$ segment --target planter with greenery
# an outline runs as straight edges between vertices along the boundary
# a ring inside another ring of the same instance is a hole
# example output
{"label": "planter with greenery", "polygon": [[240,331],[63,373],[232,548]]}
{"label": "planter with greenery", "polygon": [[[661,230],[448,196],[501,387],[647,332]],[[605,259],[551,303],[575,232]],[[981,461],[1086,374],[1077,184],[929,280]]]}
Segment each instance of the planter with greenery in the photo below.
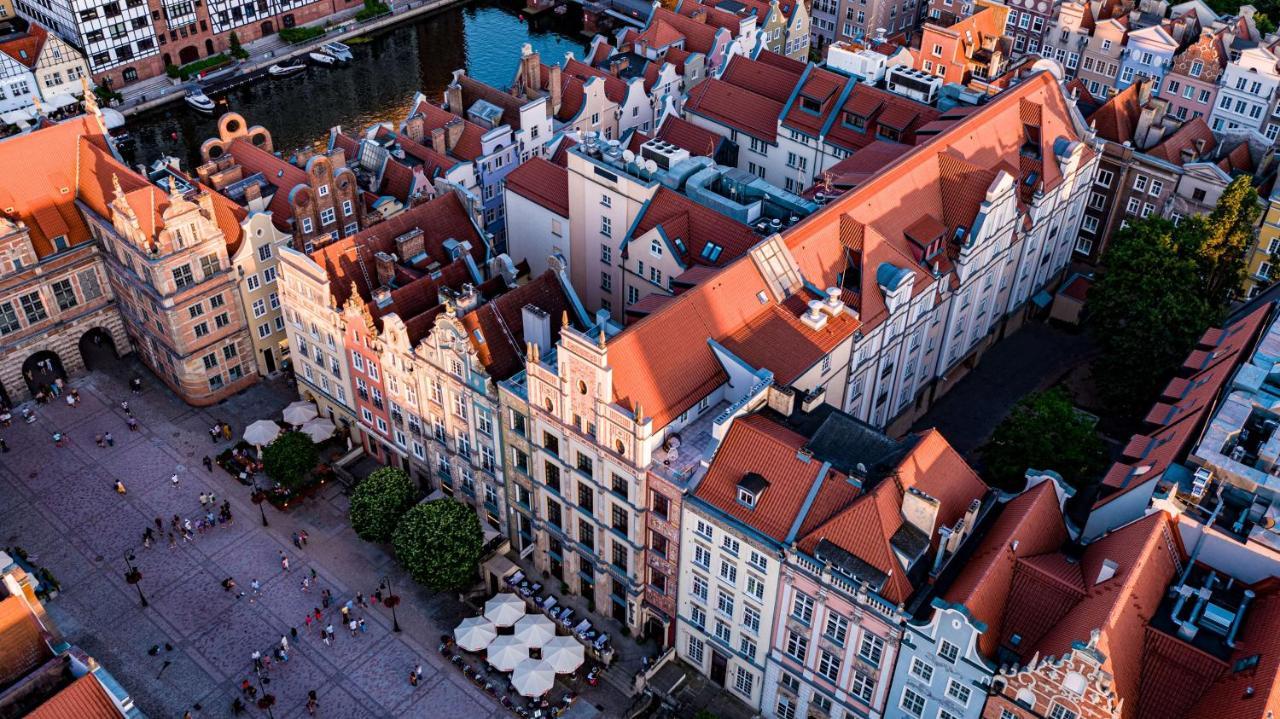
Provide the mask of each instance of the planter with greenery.
{"label": "planter with greenery", "polygon": [[325,34],[326,30],[320,27],[303,27],[282,28],[278,34],[281,39],[289,44],[297,44],[317,38]]}
{"label": "planter with greenery", "polygon": [[178,74],[179,78],[185,81],[197,76],[202,72],[221,68],[232,63],[231,59],[224,54],[219,53],[187,64],[178,68]]}
{"label": "planter with greenery", "polygon": [[361,22],[390,13],[390,8],[385,4],[376,0],[365,0],[363,8],[355,14],[356,20]]}
{"label": "planter with greenery", "polygon": [[452,499],[440,499],[415,505],[402,518],[393,535],[393,543],[397,558],[415,581],[437,591],[457,590],[474,584],[478,579],[478,568],[483,546],[483,534],[477,515],[473,509]]}
{"label": "planter with greenery", "polygon": [[349,514],[352,527],[359,536],[367,541],[382,542],[390,541],[398,524],[405,513],[413,505],[416,493],[412,481],[403,470],[391,467],[384,467],[375,471],[354,488],[350,501]]}

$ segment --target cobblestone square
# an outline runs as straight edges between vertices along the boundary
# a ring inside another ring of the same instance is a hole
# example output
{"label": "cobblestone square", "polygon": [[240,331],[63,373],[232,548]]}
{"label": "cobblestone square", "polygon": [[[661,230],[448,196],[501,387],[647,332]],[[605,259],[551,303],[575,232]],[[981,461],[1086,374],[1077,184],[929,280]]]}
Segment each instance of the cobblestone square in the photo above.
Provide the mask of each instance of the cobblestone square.
{"label": "cobblestone square", "polygon": [[[192,408],[182,403],[128,358],[107,369],[71,379],[83,398],[76,408],[62,403],[35,406],[37,421],[0,430],[12,451],[0,456],[0,539],[26,550],[35,563],[50,569],[63,589],[46,607],[66,637],[103,663],[123,684],[147,717],[179,717],[189,709],[196,718],[226,717],[244,679],[253,678],[251,652],[268,651],[295,626],[300,636],[290,640],[290,662],[271,666],[269,689],[278,698],[273,717],[304,717],[307,691],[318,691],[320,718],[441,717],[503,719],[512,715],[463,679],[434,649],[441,635],[469,611],[454,598],[418,588],[401,572],[385,548],[359,541],[346,523],[344,487],[336,483],[285,514],[265,505],[270,527],[263,527],[249,489],[221,470],[206,471],[200,460],[226,449],[232,442],[210,442],[207,429],[218,421],[231,422],[234,440],[254,420],[276,416],[294,397],[285,382],[265,382],[212,408]],[[386,576],[405,601],[397,612],[404,632],[393,633],[390,613],[380,606],[356,607],[354,616],[366,619],[366,631],[354,637],[341,625],[340,606],[359,592],[369,596]],[[234,521],[168,546],[171,517],[200,519],[199,493],[210,491],[231,502]],[[336,625],[333,647],[322,644],[317,623],[308,628],[302,619],[320,604],[323,588],[335,597],[322,622]],[[125,554],[144,575],[139,585],[149,604],[142,608],[136,588],[125,582]],[[590,701],[621,712],[628,700],[606,687]],[[159,517],[165,528],[151,548],[143,548],[142,534]],[[127,401],[141,428],[129,433],[121,401]],[[410,669],[421,663],[425,678],[415,689],[406,681]],[[126,381],[136,373],[144,378],[143,394],[130,394]],[[306,530],[311,538],[304,550],[292,546],[291,533]],[[95,437],[111,431],[116,446],[98,448]],[[314,569],[318,582],[304,593],[300,581]],[[64,447],[53,446],[54,431],[69,436]],[[232,576],[237,591],[225,592],[220,582]],[[125,496],[113,490],[117,478],[128,487]],[[281,551],[290,559],[289,572],[280,568]],[[258,595],[249,586],[255,577],[262,583]],[[168,478],[177,470],[180,481],[175,489]],[[267,716],[254,705],[246,716]]]}

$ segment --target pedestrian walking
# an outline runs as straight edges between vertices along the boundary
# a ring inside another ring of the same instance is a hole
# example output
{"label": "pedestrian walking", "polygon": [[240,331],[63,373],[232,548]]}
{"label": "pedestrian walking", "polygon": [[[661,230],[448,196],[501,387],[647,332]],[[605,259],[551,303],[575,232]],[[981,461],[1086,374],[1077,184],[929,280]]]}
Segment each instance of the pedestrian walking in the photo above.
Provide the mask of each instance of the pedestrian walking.
{"label": "pedestrian walking", "polygon": [[309,612],[304,619],[305,629],[309,630],[309,629],[313,620],[312,616]]}
{"label": "pedestrian walking", "polygon": [[261,653],[257,650],[254,650],[251,655],[254,667],[258,670],[262,670],[264,666]]}
{"label": "pedestrian walking", "polygon": [[118,480],[115,483],[115,490],[118,494],[123,495],[127,494],[127,490],[125,486],[122,481]]}
{"label": "pedestrian walking", "polygon": [[114,447],[114,440],[113,436],[110,432],[106,432],[104,436],[105,440],[107,443],[108,447]]}
{"label": "pedestrian walking", "polygon": [[356,601],[357,605],[363,608],[367,608],[367,605],[363,593],[357,593],[356,597]]}
{"label": "pedestrian walking", "polygon": [[255,578],[251,580],[251,589],[254,595],[260,594],[260,584],[259,579]]}
{"label": "pedestrian walking", "polygon": [[231,427],[229,423],[222,423],[222,433],[223,439],[229,441],[232,436]]}
{"label": "pedestrian walking", "polygon": [[138,429],[138,423],[136,419],[130,416],[127,421],[128,428],[132,432],[136,432]]}
{"label": "pedestrian walking", "polygon": [[281,648],[287,652],[289,644],[288,642],[288,638],[286,635],[282,635],[279,643]]}
{"label": "pedestrian walking", "polygon": [[0,438],[0,453],[9,453],[10,449],[6,441],[2,438]]}
{"label": "pedestrian walking", "polygon": [[314,716],[318,707],[318,702],[316,690],[310,690],[308,693],[308,698],[306,704],[306,709],[309,715]]}
{"label": "pedestrian walking", "polygon": [[183,530],[185,534],[190,534],[192,531],[192,524],[190,518],[183,519]]}
{"label": "pedestrian walking", "polygon": [[221,433],[218,427],[214,426],[209,429],[209,434],[211,438],[211,443],[216,444]]}
{"label": "pedestrian walking", "polygon": [[304,548],[307,545],[309,537],[308,533],[304,530],[301,530],[299,534],[301,543]]}
{"label": "pedestrian walking", "polygon": [[239,697],[235,697],[233,701],[232,707],[233,715],[238,716],[242,714],[245,710],[245,705]]}
{"label": "pedestrian walking", "polygon": [[322,612],[320,608],[314,608],[313,611],[314,617],[317,622],[321,621],[322,617]]}
{"label": "pedestrian walking", "polygon": [[409,682],[412,687],[417,687],[419,682],[419,678],[416,672],[411,671],[409,677]]}
{"label": "pedestrian walking", "polygon": [[357,620],[357,625],[360,633],[366,633],[367,630],[365,621],[363,617],[362,617]]}
{"label": "pedestrian walking", "polygon": [[357,620],[353,619],[348,623],[348,627],[352,637],[354,638],[357,634],[358,630],[358,624]]}
{"label": "pedestrian walking", "polygon": [[413,671],[420,679],[423,675],[423,669],[421,663],[417,663]]}
{"label": "pedestrian walking", "polygon": [[204,466],[208,472],[212,472],[212,459],[208,456],[204,456],[202,462]]}
{"label": "pedestrian walking", "polygon": [[170,478],[171,485],[176,489],[179,485],[179,477],[177,473],[173,473]]}
{"label": "pedestrian walking", "polygon": [[171,532],[168,533],[169,547],[171,549],[175,549],[177,547],[175,534]]}
{"label": "pedestrian walking", "polygon": [[95,442],[97,447],[101,448],[105,448],[105,440],[103,435],[99,434],[95,438]]}
{"label": "pedestrian walking", "polygon": [[279,550],[281,567],[284,572],[289,572],[289,562],[288,557],[284,554],[282,550]]}
{"label": "pedestrian walking", "polygon": [[299,534],[297,532],[293,532],[291,537],[293,543],[297,548],[301,549],[302,547]]}
{"label": "pedestrian walking", "polygon": [[304,576],[301,581],[301,588],[303,592],[308,592],[310,588],[310,580],[308,576]]}
{"label": "pedestrian walking", "polygon": [[314,567],[309,568],[309,569],[311,579],[314,583],[317,579],[317,573]]}
{"label": "pedestrian walking", "polygon": [[132,413],[130,409],[128,401],[121,401],[121,409],[125,412],[127,416],[132,417]]}
{"label": "pedestrian walking", "polygon": [[296,641],[298,636],[298,631],[296,626],[290,628],[290,635],[292,639]]}
{"label": "pedestrian walking", "polygon": [[154,523],[157,531],[163,532],[163,520],[159,517],[154,518]]}
{"label": "pedestrian walking", "polygon": [[[332,601],[332,597],[329,589],[322,590],[322,605],[324,609],[328,609]],[[319,610],[317,610],[317,615],[319,615]]]}
{"label": "pedestrian walking", "polygon": [[381,584],[378,589],[374,591],[373,598],[373,602],[376,604],[381,603],[382,599],[382,589]]}
{"label": "pedestrian walking", "polygon": [[340,610],[343,622],[345,623],[349,620],[350,610],[345,604]]}

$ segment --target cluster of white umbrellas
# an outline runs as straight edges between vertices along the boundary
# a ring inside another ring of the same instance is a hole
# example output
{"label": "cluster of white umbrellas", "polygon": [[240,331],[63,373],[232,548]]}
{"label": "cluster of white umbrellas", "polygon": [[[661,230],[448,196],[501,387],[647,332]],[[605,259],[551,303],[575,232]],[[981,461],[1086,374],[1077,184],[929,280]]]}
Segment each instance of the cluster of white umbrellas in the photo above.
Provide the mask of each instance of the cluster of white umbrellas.
{"label": "cluster of white umbrellas", "polygon": [[[320,442],[332,436],[336,430],[334,423],[327,419],[319,417],[314,404],[304,401],[297,401],[287,406],[283,412],[283,418],[285,423],[298,428],[298,430],[306,434],[315,442]],[[243,437],[244,441],[255,446],[259,449],[273,442],[281,433],[281,427],[274,420],[263,419],[254,422],[246,427]]]}
{"label": "cluster of white umbrellas", "polygon": [[[499,671],[512,673],[512,686],[521,694],[528,697],[538,697],[551,690],[556,673],[572,673],[584,662],[584,648],[572,636],[557,636],[554,622],[540,614],[526,614],[524,601],[514,594],[502,593],[486,602],[483,616],[464,619],[454,631],[455,639],[461,649],[473,652],[487,650],[487,662]],[[498,636],[497,627],[514,627],[514,634]],[[541,649],[541,659],[535,659],[529,655],[530,649]]]}

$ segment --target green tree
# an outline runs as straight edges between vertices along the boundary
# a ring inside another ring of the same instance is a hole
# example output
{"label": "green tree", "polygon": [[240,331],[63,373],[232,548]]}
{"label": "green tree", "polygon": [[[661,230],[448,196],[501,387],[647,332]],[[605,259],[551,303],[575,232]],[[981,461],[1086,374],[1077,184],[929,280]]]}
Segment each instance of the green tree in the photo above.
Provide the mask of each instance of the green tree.
{"label": "green tree", "polygon": [[299,432],[287,432],[282,434],[274,441],[263,449],[263,467],[268,477],[286,487],[295,488],[302,484],[317,464],[319,456],[315,443],[306,434]]}
{"label": "green tree", "polygon": [[415,505],[404,514],[393,535],[393,543],[397,558],[416,581],[438,591],[465,588],[478,579],[477,569],[483,546],[483,535],[477,515],[473,509],[452,499],[440,499]]}
{"label": "green tree", "polygon": [[358,536],[368,541],[386,542],[390,540],[401,517],[414,504],[415,490],[410,477],[401,469],[383,466],[357,485],[351,496],[349,512],[351,524]]}
{"label": "green tree", "polygon": [[1095,431],[1092,418],[1076,410],[1067,392],[1059,387],[1025,396],[1000,423],[982,453],[988,476],[994,486],[1009,491],[1020,491],[1023,487],[1027,468],[1055,470],[1070,484],[1077,487],[1093,482],[1106,465],[1105,447]]}
{"label": "green tree", "polygon": [[231,55],[238,58],[243,59],[248,58],[248,52],[243,49],[241,42],[236,32],[232,31],[229,37],[229,50]]}
{"label": "green tree", "polygon": [[1102,259],[1105,272],[1089,293],[1085,308],[1086,321],[1097,340],[1101,353],[1093,367],[1098,390],[1107,408],[1129,418],[1144,410],[1206,329],[1221,320],[1234,293],[1238,289],[1260,211],[1256,193],[1247,177],[1239,177],[1227,187],[1211,215],[1190,217],[1177,225],[1155,216],[1134,222],[1116,233]]}

